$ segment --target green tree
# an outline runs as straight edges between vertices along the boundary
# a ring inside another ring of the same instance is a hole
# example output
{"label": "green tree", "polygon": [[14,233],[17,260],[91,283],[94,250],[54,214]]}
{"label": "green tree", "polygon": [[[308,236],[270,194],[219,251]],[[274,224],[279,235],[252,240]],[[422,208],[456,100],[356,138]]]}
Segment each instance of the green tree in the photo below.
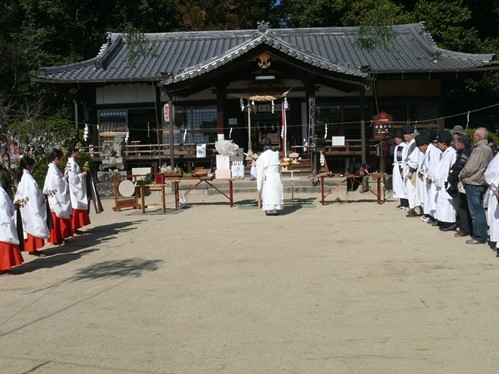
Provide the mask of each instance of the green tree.
{"label": "green tree", "polygon": [[341,16],[345,6],[343,0],[337,1],[324,0],[310,1],[309,2],[301,0],[282,0],[279,5],[281,19],[281,23],[287,27],[291,27],[295,28],[300,27],[310,27],[333,26],[337,26],[341,25]]}
{"label": "green tree", "polygon": [[477,31],[472,23],[472,15],[470,9],[464,4],[462,0],[419,0],[414,10],[414,17],[419,21],[425,21],[427,30],[431,33],[433,37],[439,46],[447,49],[465,52],[476,52],[479,45],[479,41]]}
{"label": "green tree", "polygon": [[195,31],[208,30],[247,29],[255,29],[259,21],[267,21],[274,27],[278,26],[280,21],[278,15],[279,8],[273,1],[265,0],[255,0],[250,2],[238,0],[192,0],[188,1],[182,0],[174,0],[177,19],[183,29]]}

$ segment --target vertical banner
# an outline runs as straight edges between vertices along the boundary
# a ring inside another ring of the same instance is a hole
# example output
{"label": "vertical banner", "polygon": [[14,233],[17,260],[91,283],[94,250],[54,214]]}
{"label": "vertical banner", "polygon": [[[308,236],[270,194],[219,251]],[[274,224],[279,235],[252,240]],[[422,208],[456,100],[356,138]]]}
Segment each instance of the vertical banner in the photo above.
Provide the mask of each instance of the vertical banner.
{"label": "vertical banner", "polygon": [[282,144],[282,157],[285,158],[287,157],[287,149],[286,145],[287,141],[287,127],[286,110],[288,106],[287,100],[284,96],[283,101],[281,106],[282,118],[282,128],[281,132]]}
{"label": "vertical banner", "polygon": [[164,121],[168,123],[170,122],[170,107],[168,103],[166,105],[165,103],[163,107]]}

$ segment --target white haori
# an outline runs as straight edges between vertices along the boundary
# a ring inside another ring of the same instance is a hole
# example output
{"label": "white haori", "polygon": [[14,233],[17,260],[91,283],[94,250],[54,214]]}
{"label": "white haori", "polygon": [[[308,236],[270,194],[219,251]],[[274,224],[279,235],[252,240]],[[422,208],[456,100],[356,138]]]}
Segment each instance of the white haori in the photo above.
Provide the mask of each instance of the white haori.
{"label": "white haori", "polygon": [[489,234],[491,242],[496,242],[496,248],[499,243],[499,207],[497,197],[494,192],[499,188],[499,154],[497,154],[490,162],[484,174],[485,181],[489,186],[490,188],[487,194],[488,198],[487,219],[489,227]]}
{"label": "white haori", "polygon": [[73,157],[69,157],[68,162],[66,166],[66,171],[68,174],[69,189],[70,193],[72,207],[76,209],[87,210],[88,208],[88,197],[87,192],[86,177],[83,175],[79,166]]}
{"label": "white haori", "polygon": [[439,221],[448,223],[452,223],[456,222],[456,214],[454,200],[446,191],[446,184],[450,169],[456,160],[456,150],[452,147],[448,147],[441,155],[433,180],[437,190],[437,205],[435,214],[435,218]]}
{"label": "white haori", "polygon": [[[409,208],[412,209],[415,207],[420,206],[420,201],[418,192],[417,187],[417,181],[418,177],[417,174],[418,168],[420,164],[420,157],[422,157],[422,153],[416,146],[415,141],[413,138],[404,149],[403,158],[403,170],[404,180],[407,197],[409,204]],[[411,169],[415,170],[412,175],[412,178],[407,178],[407,175]]]}
{"label": "white haori", "polygon": [[72,209],[69,193],[69,187],[67,182],[62,173],[54,163],[49,163],[48,169],[44,184],[43,193],[48,196],[49,204],[51,211],[55,213],[57,217],[68,219],[71,217]]}
{"label": "white haori", "polygon": [[403,179],[403,177],[400,171],[402,167],[402,157],[400,157],[400,161],[397,157],[399,151],[403,154],[403,150],[407,143],[401,143],[395,147],[394,152],[394,160],[392,172],[392,193],[394,198],[402,199],[407,197]]}
{"label": "white haori", "polygon": [[437,203],[436,204],[437,190],[435,185],[433,182],[434,176],[438,166],[441,154],[441,151],[437,147],[430,143],[425,154],[425,177],[429,179],[432,183],[426,183],[425,188],[424,209],[424,213],[430,215],[434,217]]}
{"label": "white haori", "polygon": [[19,240],[16,228],[14,214],[15,210],[15,206],[3,187],[0,187],[0,241],[6,243],[15,244],[19,244]]}
{"label": "white haori", "polygon": [[24,202],[20,207],[23,229],[26,239],[28,233],[38,238],[45,239],[49,237],[50,233],[47,224],[47,218],[46,199],[29,170],[25,169],[18,186],[15,197],[15,201],[24,200]]}

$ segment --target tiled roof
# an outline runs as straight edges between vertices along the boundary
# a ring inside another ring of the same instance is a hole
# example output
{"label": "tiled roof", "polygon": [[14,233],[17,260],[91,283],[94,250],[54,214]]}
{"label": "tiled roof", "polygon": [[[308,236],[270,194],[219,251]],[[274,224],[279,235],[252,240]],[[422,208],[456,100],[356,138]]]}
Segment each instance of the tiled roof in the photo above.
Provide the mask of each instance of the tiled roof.
{"label": "tiled roof", "polygon": [[425,32],[423,23],[392,26],[396,37],[390,45],[372,50],[359,48],[355,43],[358,33],[358,27],[303,28],[291,29],[268,29],[262,26],[257,30],[242,30],[162,33],[144,34],[154,48],[152,55],[147,54],[141,57],[132,65],[128,63],[128,46],[123,34],[115,33],[109,34],[107,43],[103,45],[97,56],[89,60],[64,66],[40,68],[35,81],[57,83],[75,83],[142,81],[162,81],[166,84],[175,83],[193,78],[218,68],[262,45],[268,45],[270,49],[278,50],[294,59],[331,73],[359,80],[368,76],[360,68],[368,65],[372,74],[442,72],[455,72],[498,69],[498,62],[493,60],[493,54],[470,54],[451,51],[438,48],[429,34]]}

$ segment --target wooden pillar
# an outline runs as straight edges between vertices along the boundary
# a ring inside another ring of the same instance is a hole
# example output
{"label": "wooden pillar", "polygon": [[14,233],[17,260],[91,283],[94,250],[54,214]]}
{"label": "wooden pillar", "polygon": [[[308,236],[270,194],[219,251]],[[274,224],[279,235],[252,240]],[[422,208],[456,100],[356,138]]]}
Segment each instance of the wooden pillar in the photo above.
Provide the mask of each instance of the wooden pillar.
{"label": "wooden pillar", "polygon": [[225,117],[224,110],[226,103],[226,86],[225,82],[219,84],[218,83],[216,92],[217,98],[217,134],[224,134],[225,124]]}
{"label": "wooden pillar", "polygon": [[174,130],[175,114],[175,110],[172,99],[170,95],[168,95],[168,102],[170,110],[169,133],[169,141],[170,159],[170,163],[172,168],[174,168],[175,164],[174,142],[174,133],[173,128]]}
{"label": "wooden pillar", "polygon": [[[316,146],[315,141],[315,104],[316,100],[315,93],[315,87],[313,83],[308,83],[306,88],[307,92],[307,97],[308,119],[308,139],[309,145],[313,145]],[[310,143],[313,142],[313,144]]]}
{"label": "wooden pillar", "polygon": [[161,91],[159,86],[158,85],[154,85],[155,98],[156,128],[157,144],[162,144],[163,142],[162,136],[163,124],[163,110],[161,100]]}
{"label": "wooden pillar", "polygon": [[367,150],[366,137],[365,116],[365,91],[361,89],[360,94],[360,114],[361,136],[361,162],[364,164],[368,163],[367,162]]}

